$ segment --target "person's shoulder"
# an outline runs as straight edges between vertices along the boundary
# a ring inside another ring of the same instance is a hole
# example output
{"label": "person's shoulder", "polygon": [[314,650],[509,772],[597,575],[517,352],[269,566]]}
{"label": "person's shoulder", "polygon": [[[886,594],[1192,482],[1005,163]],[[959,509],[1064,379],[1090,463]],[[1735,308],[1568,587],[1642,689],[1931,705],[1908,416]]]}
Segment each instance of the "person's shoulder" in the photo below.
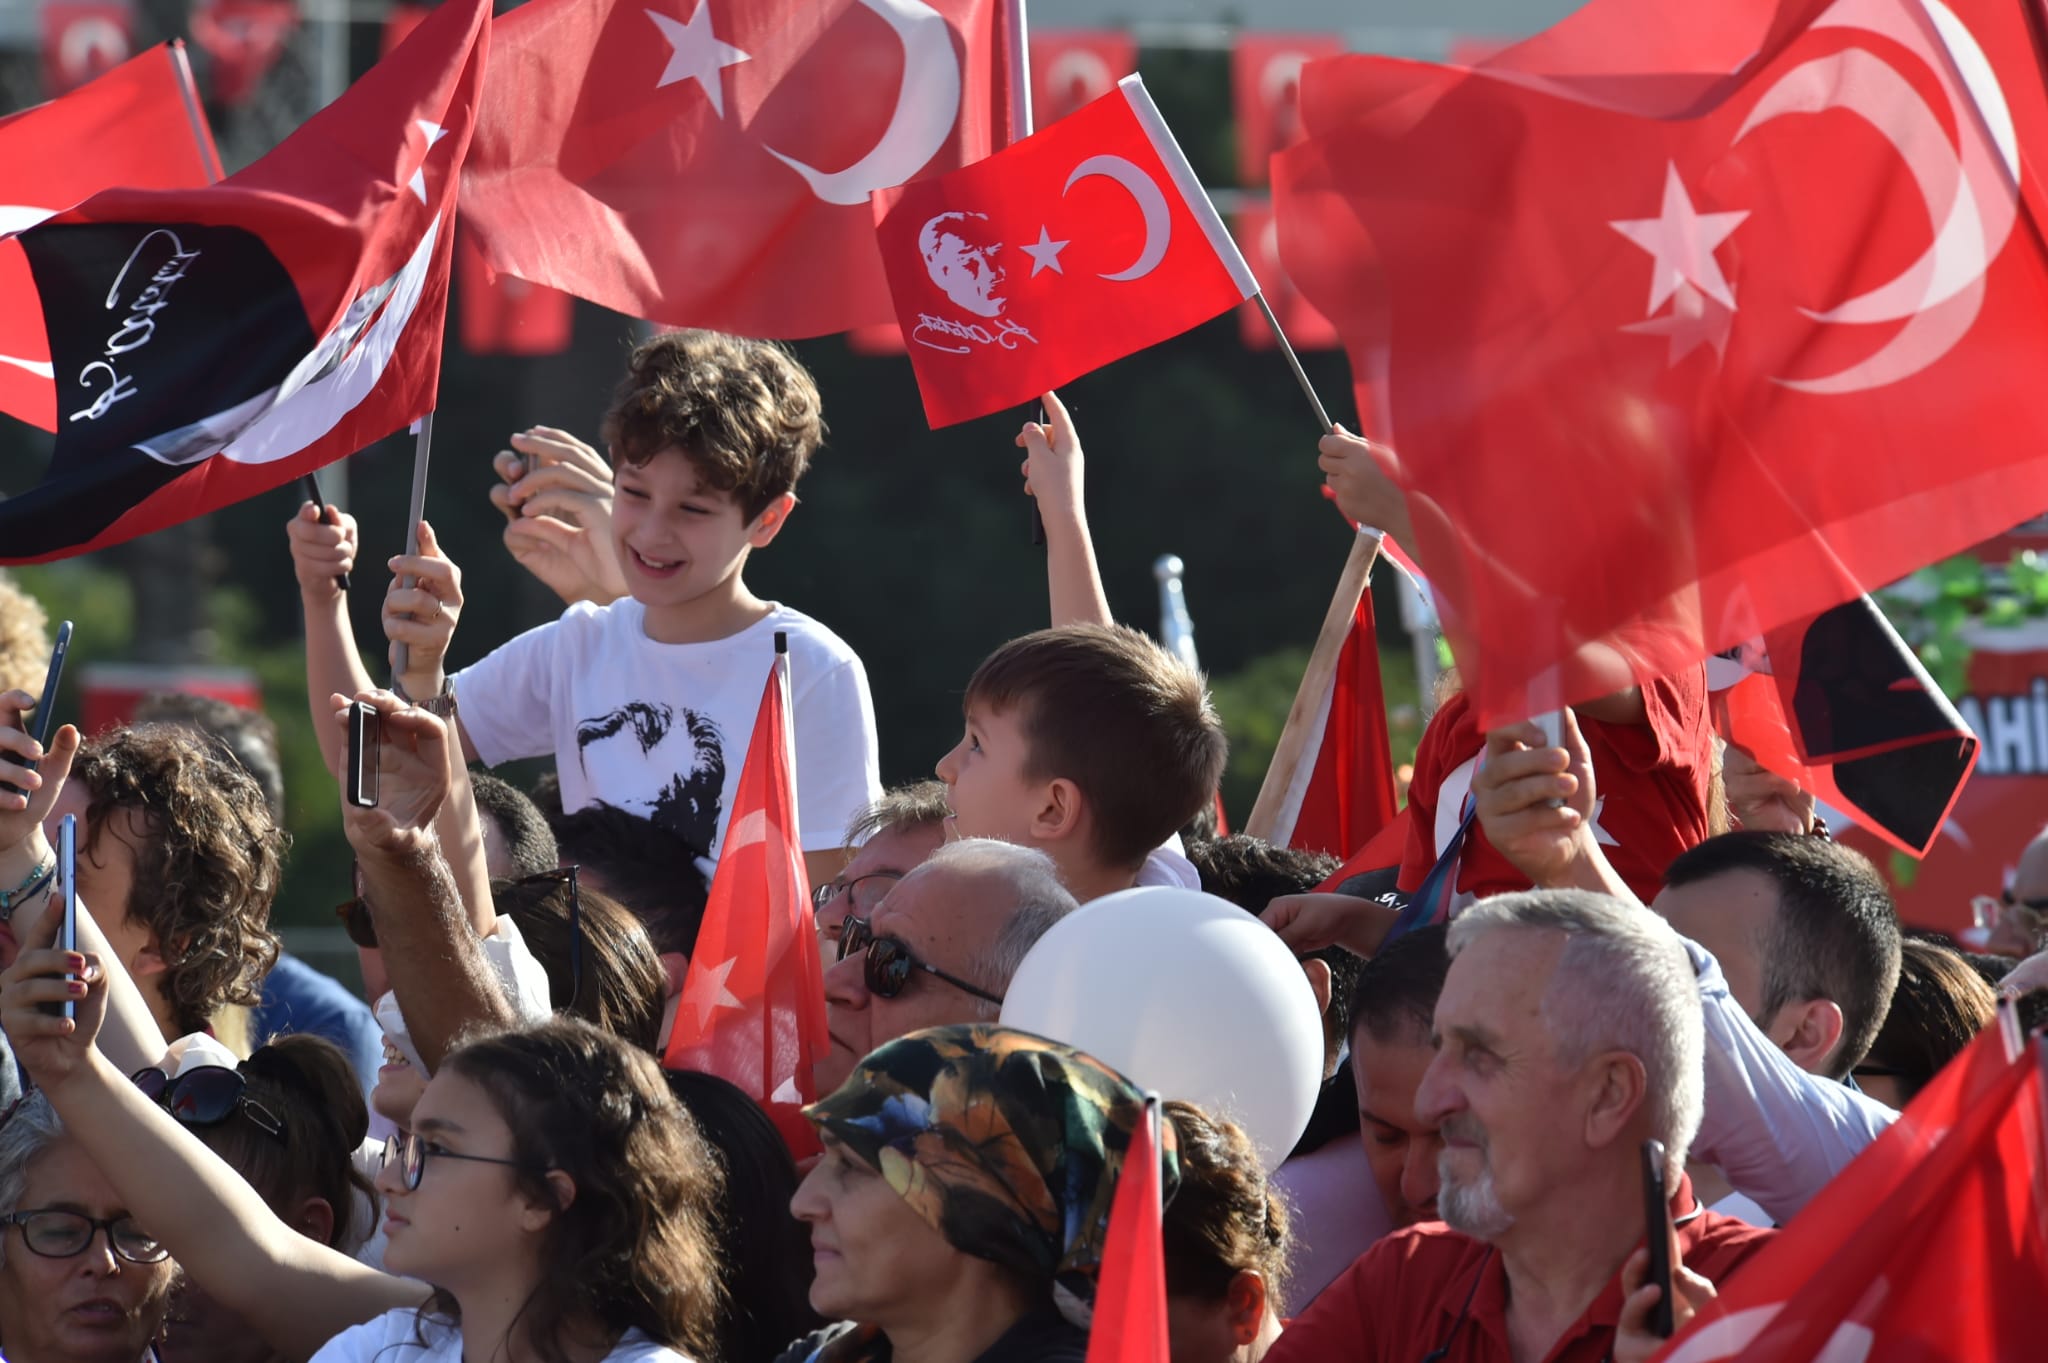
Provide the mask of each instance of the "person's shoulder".
{"label": "person's shoulder", "polygon": [[1393,1280],[1410,1279],[1426,1291],[1450,1290],[1449,1283],[1464,1268],[1478,1265],[1490,1252],[1488,1246],[1440,1222],[1428,1222],[1395,1230],[1380,1238],[1328,1286],[1317,1300],[1339,1292],[1365,1303],[1378,1300]]}
{"label": "person's shoulder", "polygon": [[788,635],[791,652],[798,660],[834,665],[859,664],[858,656],[851,646],[827,626],[803,612],[782,603],[774,603],[768,617],[752,628],[771,634],[780,630]]}
{"label": "person's shoulder", "polygon": [[[424,1363],[445,1357],[459,1357],[460,1333],[452,1325],[409,1308],[398,1308],[335,1335],[313,1356],[312,1363],[365,1363],[386,1356],[394,1363]],[[402,1350],[387,1355],[385,1350]]]}
{"label": "person's shoulder", "polygon": [[1778,1234],[1777,1230],[1710,1210],[1702,1210],[1695,1224],[1685,1228],[1682,1249],[1685,1264],[1719,1286],[1723,1279],[1764,1249]]}
{"label": "person's shoulder", "polygon": [[606,1357],[605,1363],[694,1363],[690,1356],[667,1346],[657,1344],[638,1330],[632,1330],[627,1333]]}

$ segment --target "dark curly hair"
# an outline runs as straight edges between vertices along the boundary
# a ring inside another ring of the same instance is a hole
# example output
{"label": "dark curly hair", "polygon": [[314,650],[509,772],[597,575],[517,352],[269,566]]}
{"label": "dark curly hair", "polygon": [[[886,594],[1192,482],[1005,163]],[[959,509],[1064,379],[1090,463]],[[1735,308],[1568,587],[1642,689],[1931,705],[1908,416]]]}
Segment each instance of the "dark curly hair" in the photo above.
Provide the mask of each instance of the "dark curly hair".
{"label": "dark curly hair", "polygon": [[1269,1183],[1256,1150],[1240,1127],[1183,1100],[1168,1100],[1162,1107],[1177,1136],[1181,1171],[1180,1185],[1163,1216],[1162,1234],[1168,1294],[1212,1301],[1224,1299],[1237,1272],[1254,1271],[1263,1277],[1268,1298],[1276,1303],[1283,1298],[1292,1245],[1286,1204]]}
{"label": "dark curly hair", "polygon": [[180,724],[146,724],[99,734],[83,746],[71,775],[88,790],[83,851],[94,856],[115,810],[130,810],[146,834],[136,842],[134,879],[124,916],[149,928],[160,943],[168,966],[161,989],[181,1032],[204,1031],[227,1005],[254,1006],[281,945],[268,922],[290,836],[274,821],[260,784],[215,742]]}
{"label": "dark curly hair", "polygon": [[[610,1349],[627,1330],[638,1329],[656,1343],[704,1360],[714,1359],[723,1292],[714,1231],[723,1194],[718,1159],[687,1111],[674,1100],[653,1057],[582,1019],[559,1015],[545,1024],[468,1039],[447,1057],[443,1066],[481,1087],[511,1131],[520,1191],[540,1205],[557,1204],[546,1173],[559,1170],[575,1184],[575,1196],[548,1224],[538,1278],[515,1323],[546,1363],[567,1363],[574,1329],[596,1321]],[[450,1294],[437,1290],[422,1312],[459,1321],[459,1309]]]}
{"label": "dark curly hair", "polygon": [[797,484],[824,435],[820,398],[812,377],[790,353],[773,343],[700,330],[681,330],[661,334],[635,347],[600,429],[614,462],[640,467],[665,448],[682,452],[710,487],[733,495],[748,523]]}

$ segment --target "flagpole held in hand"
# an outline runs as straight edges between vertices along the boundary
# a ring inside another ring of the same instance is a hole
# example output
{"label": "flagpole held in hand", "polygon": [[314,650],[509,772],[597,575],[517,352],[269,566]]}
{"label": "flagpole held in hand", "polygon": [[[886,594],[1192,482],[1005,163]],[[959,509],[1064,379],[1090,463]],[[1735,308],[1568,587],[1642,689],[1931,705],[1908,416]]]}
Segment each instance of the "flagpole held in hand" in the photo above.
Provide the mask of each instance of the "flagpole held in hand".
{"label": "flagpole held in hand", "polygon": [[[323,497],[316,473],[310,471],[302,477],[302,487],[305,495],[315,506],[320,520],[327,523],[329,506]],[[351,590],[351,579],[347,572],[336,574],[334,580],[337,587],[345,594]]]}
{"label": "flagpole held in hand", "polygon": [[[431,410],[416,423],[416,445],[405,552],[409,557],[419,552],[419,526],[423,516],[430,455],[433,414]],[[409,667],[409,646],[403,641],[395,641],[392,654],[392,678],[394,685]],[[401,587],[410,588],[416,584],[412,575],[403,575],[400,580]]]}
{"label": "flagpole held in hand", "polygon": [[[1004,56],[1008,69],[1012,142],[1032,134],[1034,124],[1029,55],[1027,0],[1004,0],[1005,30]],[[1037,547],[1047,544],[1044,523],[1037,503],[1034,497],[1029,506],[1029,531],[1031,543]],[[1046,422],[1046,412],[1042,401],[1037,404],[1035,420],[1042,425]]]}

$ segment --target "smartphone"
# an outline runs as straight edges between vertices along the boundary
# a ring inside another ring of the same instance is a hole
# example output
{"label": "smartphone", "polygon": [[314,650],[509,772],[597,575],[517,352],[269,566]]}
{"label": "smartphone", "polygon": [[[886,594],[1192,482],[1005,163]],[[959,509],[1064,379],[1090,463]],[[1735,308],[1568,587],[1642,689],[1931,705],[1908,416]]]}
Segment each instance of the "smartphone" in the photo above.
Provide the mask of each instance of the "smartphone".
{"label": "smartphone", "polygon": [[375,708],[361,701],[350,703],[348,714],[348,746],[346,764],[346,797],[349,804],[359,808],[375,808],[379,802],[378,756],[381,739],[381,716]]}
{"label": "smartphone", "polygon": [[[75,850],[76,816],[67,814],[59,823],[54,876],[55,892],[61,915],[56,943],[56,948],[67,953],[77,951],[77,893],[75,881]],[[39,1005],[45,1013],[66,1018],[75,1018],[76,1002],[68,998],[60,1003]],[[72,981],[78,977],[67,972],[65,978]]]}
{"label": "smartphone", "polygon": [[1645,1140],[1642,1149],[1644,1201],[1649,1264],[1644,1283],[1654,1283],[1662,1290],[1651,1312],[1649,1327],[1659,1338],[1669,1338],[1674,1332],[1673,1277],[1670,1249],[1671,1225],[1665,1175],[1665,1146],[1660,1140]]}
{"label": "smartphone", "polygon": [[[39,745],[46,747],[54,727],[55,701],[73,631],[73,623],[67,620],[60,623],[53,647],[44,683],[35,706],[35,723],[33,735]],[[0,783],[0,788],[15,794],[23,794],[22,789],[10,783]],[[33,770],[36,764],[32,762],[24,764]]]}

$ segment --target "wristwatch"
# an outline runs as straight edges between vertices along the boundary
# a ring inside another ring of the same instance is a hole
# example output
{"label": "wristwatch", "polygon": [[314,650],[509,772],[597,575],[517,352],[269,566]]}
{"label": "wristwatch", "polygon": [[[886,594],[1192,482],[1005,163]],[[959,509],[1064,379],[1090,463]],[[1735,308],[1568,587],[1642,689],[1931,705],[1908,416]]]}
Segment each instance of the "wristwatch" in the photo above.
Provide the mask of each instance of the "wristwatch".
{"label": "wristwatch", "polygon": [[415,700],[406,693],[402,685],[394,680],[393,691],[399,698],[416,707],[445,721],[455,719],[458,714],[456,697],[451,678],[444,675],[440,690],[436,694],[421,700]]}

